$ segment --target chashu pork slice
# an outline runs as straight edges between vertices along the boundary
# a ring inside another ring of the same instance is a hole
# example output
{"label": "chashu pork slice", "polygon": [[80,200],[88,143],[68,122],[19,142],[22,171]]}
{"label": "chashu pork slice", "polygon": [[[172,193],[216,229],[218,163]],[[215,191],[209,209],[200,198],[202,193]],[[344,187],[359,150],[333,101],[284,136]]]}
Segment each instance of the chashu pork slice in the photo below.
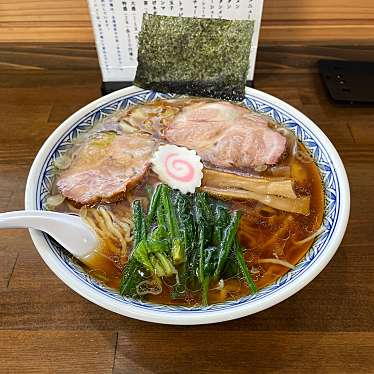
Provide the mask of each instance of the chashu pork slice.
{"label": "chashu pork slice", "polygon": [[143,176],[149,167],[151,158],[157,146],[157,141],[147,134],[134,133],[130,134],[99,133],[83,142],[76,151],[71,165],[60,173],[57,179],[57,187],[61,194],[78,206],[95,204],[99,202],[112,202],[120,200],[128,189],[130,189],[140,182]]}
{"label": "chashu pork slice", "polygon": [[203,160],[219,167],[230,168],[255,168],[256,166],[276,164],[285,149],[286,143],[286,138],[268,126],[266,119],[255,113],[238,105],[222,101],[202,102],[186,106],[171,120],[167,124],[164,135],[168,142],[194,149]]}

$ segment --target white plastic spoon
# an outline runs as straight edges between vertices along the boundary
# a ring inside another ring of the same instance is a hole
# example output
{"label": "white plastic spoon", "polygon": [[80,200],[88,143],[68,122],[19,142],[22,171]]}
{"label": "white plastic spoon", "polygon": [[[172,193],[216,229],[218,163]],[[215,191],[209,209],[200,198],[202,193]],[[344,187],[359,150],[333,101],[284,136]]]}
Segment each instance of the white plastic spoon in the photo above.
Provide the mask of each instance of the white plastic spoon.
{"label": "white plastic spoon", "polygon": [[79,216],[61,213],[46,211],[28,210],[30,211],[18,211],[3,213],[0,214],[0,228],[32,228],[46,232],[68,251],[73,255],[84,262],[84,258],[93,253],[99,244],[96,234]]}

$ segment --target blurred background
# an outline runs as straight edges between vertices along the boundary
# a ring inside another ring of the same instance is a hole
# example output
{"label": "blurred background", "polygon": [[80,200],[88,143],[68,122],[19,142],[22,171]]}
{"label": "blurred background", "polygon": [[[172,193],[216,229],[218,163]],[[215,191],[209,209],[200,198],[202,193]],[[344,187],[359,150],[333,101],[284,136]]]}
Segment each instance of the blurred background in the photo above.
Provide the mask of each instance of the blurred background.
{"label": "blurred background", "polygon": [[[371,42],[374,36],[374,0],[265,0],[260,39],[260,45],[266,43],[322,43],[345,44],[353,42],[361,44]],[[0,42],[93,42],[93,35],[86,0],[0,0]]]}

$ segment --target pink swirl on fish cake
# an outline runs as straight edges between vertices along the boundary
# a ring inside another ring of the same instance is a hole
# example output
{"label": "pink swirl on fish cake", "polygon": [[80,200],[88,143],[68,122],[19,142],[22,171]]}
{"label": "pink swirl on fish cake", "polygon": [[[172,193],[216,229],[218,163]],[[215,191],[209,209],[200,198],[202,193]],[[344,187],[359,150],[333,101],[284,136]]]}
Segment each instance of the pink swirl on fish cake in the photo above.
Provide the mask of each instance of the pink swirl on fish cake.
{"label": "pink swirl on fish cake", "polygon": [[[193,166],[187,161],[183,159],[173,158],[179,155],[176,153],[171,153],[166,156],[164,163],[165,168],[169,176],[179,181],[184,182],[189,182],[193,180],[195,172]],[[176,171],[180,171],[184,172],[183,175],[179,175],[174,172]]]}

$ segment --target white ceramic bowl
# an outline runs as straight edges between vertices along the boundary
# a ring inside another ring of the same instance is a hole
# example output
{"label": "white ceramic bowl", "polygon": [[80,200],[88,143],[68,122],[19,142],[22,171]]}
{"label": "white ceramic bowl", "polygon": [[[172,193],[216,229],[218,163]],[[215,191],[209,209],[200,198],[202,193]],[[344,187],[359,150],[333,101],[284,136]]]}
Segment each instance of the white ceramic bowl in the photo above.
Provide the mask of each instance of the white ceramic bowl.
{"label": "white ceramic bowl", "polygon": [[[312,121],[293,107],[274,97],[256,90],[247,88],[244,103],[247,107],[270,116],[293,132],[310,151],[319,168],[325,188],[325,204],[324,225],[326,229],[316,240],[304,258],[295,268],[284,275],[273,284],[260,290],[257,294],[244,297],[238,300],[204,307],[182,307],[158,305],[122,298],[115,290],[107,288],[92,278],[56,243],[43,233],[35,230],[30,230],[32,239],[40,255],[53,272],[68,286],[87,299],[107,309],[125,316],[147,321],[170,324],[203,324],[230,320],[255,313],[277,304],[297,292],[315,278],[330,260],[336,251],[343,237],[348,220],[350,203],[349,186],[345,170],[339,155],[327,137]],[[94,122],[121,108],[158,98],[170,98],[174,95],[156,93],[130,86],[94,101],[75,113],[62,123],[45,142],[34,161],[27,181],[25,201],[26,209],[45,209],[45,200],[52,182],[52,164],[54,159],[65,152],[70,146],[70,141],[79,134],[88,130]]]}

